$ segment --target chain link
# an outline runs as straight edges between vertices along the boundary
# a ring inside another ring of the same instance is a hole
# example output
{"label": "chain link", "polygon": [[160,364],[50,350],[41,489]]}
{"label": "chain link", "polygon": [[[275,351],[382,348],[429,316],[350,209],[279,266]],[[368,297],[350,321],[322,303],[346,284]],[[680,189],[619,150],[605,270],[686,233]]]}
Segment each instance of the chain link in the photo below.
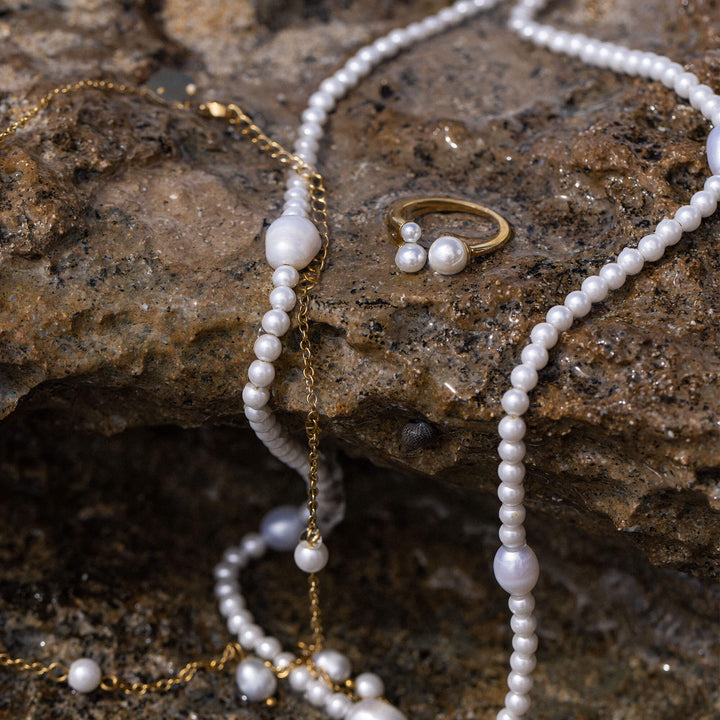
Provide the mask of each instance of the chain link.
{"label": "chain link", "polygon": [[[326,262],[329,240],[326,194],[323,176],[301,159],[267,136],[238,105],[208,102],[194,108],[203,115],[224,119],[262,153],[305,178],[310,187],[312,219],[321,237],[321,250],[302,274],[298,292],[298,325],[308,408],[305,426],[309,451],[307,540],[311,545],[321,540],[317,516],[320,426],[319,421],[319,402],[315,386],[315,374],[309,331],[309,303],[311,293],[318,283]],[[209,661],[195,661],[187,663],[176,675],[149,683],[128,683],[113,675],[103,676],[100,686],[102,690],[140,696],[153,692],[165,692],[177,686],[190,682],[200,669],[220,673],[228,662],[246,657],[238,643],[229,643],[220,657]],[[0,143],[14,134],[47,107],[55,98],[85,89],[94,89],[144,97],[165,105],[165,101],[150,90],[104,80],[85,79],[51,90],[0,133]],[[307,657],[322,648],[324,640],[318,577],[314,574],[309,574],[309,594],[313,640],[306,655],[298,660],[298,664],[308,664],[316,675],[326,676]],[[54,662],[47,666],[0,654],[0,666],[12,667],[60,682],[67,680],[69,669],[61,663]],[[281,678],[286,671],[267,665]]]}

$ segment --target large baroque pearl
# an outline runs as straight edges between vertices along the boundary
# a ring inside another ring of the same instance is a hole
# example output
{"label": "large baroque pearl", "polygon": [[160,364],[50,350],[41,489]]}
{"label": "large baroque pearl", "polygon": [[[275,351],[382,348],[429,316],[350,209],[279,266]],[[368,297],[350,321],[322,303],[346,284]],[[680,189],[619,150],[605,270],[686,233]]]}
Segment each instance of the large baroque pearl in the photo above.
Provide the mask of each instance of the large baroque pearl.
{"label": "large baroque pearl", "polygon": [[280,551],[289,551],[295,548],[304,529],[304,523],[296,506],[280,506],[269,512],[262,520],[260,531],[267,546],[273,550]]}
{"label": "large baroque pearl", "polygon": [[523,595],[531,592],[537,582],[539,575],[539,565],[535,554],[529,546],[526,545],[518,549],[509,549],[503,546],[499,548],[494,559],[494,573],[498,583],[505,591],[512,595]]}
{"label": "large baroque pearl", "polygon": [[266,256],[269,265],[276,269],[284,265],[289,265],[299,270],[305,268],[320,250],[322,243],[316,227],[310,220],[302,216],[284,215],[275,220],[267,229],[265,238]]}
{"label": "large baroque pearl", "polygon": [[392,705],[384,700],[374,698],[362,700],[355,704],[346,715],[345,720],[407,720],[405,715]]}

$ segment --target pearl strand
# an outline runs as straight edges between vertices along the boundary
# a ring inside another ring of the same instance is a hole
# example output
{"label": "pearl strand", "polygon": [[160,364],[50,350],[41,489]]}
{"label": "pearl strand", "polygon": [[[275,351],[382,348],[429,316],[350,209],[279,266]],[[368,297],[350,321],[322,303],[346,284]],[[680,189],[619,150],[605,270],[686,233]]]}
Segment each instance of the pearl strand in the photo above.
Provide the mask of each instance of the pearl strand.
{"label": "pearl strand", "polygon": [[545,321],[534,325],[530,335],[530,343],[523,349],[519,363],[511,373],[511,388],[503,395],[501,405],[506,414],[499,423],[500,444],[498,450],[501,462],[498,468],[501,529],[499,534],[502,545],[495,558],[494,568],[497,581],[510,595],[509,604],[513,634],[513,650],[505,706],[497,715],[498,720],[517,720],[528,712],[537,644],[535,632],[534,599],[530,593],[538,579],[539,569],[535,555],[525,542],[523,490],[525,446],[522,441],[527,429],[521,417],[529,408],[529,394],[537,385],[539,372],[549,361],[548,351],[557,344],[561,333],[568,331],[574,322],[589,313],[592,305],[604,301],[611,290],[619,289],[629,276],[640,272],[645,263],[660,260],[667,247],[676,244],[684,233],[698,229],[702,219],[714,213],[720,198],[720,97],[680,65],[665,57],[595,40],[580,34],[571,34],[533,21],[534,14],[546,4],[544,0],[522,0],[512,10],[509,26],[523,38],[543,47],[581,59],[586,64],[660,81],[690,103],[716,126],[708,138],[707,153],[712,175],[705,183],[703,190],[694,194],[689,204],[678,209],[673,218],[663,219],[651,233],[641,238],[636,247],[625,247],[617,258],[583,281],[580,289],[568,293],[563,304],[552,307],[547,313]]}

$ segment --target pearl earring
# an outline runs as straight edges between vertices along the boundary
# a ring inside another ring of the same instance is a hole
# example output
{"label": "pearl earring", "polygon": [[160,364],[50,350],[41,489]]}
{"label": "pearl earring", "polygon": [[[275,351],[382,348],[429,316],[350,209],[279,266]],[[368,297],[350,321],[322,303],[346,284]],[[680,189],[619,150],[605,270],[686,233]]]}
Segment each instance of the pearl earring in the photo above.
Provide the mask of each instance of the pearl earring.
{"label": "pearl earring", "polygon": [[[486,254],[502,246],[512,238],[513,233],[510,224],[498,213],[484,206],[469,201],[443,197],[420,197],[396,202],[386,213],[385,220],[392,240],[399,246],[395,258],[395,264],[401,272],[412,273],[420,271],[427,263],[434,272],[443,275],[453,275],[462,271],[468,264],[472,256]],[[488,241],[478,242],[476,238],[466,238],[461,236],[443,235],[434,240],[428,251],[418,243],[422,235],[421,228],[413,219],[434,212],[447,213],[465,213],[493,220],[498,226],[498,233]]]}

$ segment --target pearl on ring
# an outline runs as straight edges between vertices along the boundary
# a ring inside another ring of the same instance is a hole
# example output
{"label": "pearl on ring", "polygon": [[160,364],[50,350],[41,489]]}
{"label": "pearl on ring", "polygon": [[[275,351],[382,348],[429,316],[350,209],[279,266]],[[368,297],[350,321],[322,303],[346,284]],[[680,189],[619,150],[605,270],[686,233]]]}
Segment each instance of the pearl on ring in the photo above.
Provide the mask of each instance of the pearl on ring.
{"label": "pearl on ring", "polygon": [[419,271],[425,266],[427,258],[427,252],[425,248],[415,242],[406,242],[397,250],[395,258],[395,264],[400,271],[407,273],[414,273]]}
{"label": "pearl on ring", "polygon": [[433,242],[428,252],[428,263],[434,272],[445,275],[451,275],[459,273],[467,266],[469,259],[469,254],[467,246],[463,241],[453,236],[446,235],[438,238]]}

